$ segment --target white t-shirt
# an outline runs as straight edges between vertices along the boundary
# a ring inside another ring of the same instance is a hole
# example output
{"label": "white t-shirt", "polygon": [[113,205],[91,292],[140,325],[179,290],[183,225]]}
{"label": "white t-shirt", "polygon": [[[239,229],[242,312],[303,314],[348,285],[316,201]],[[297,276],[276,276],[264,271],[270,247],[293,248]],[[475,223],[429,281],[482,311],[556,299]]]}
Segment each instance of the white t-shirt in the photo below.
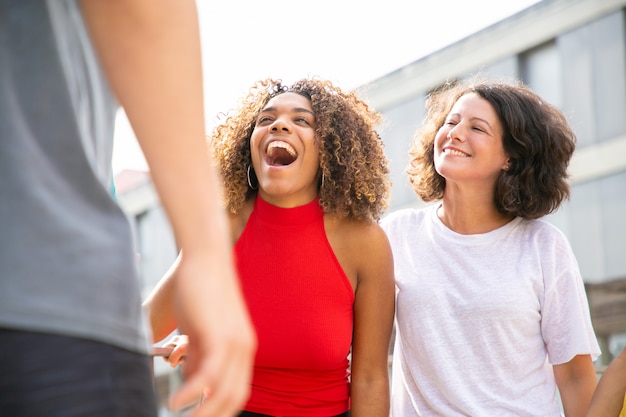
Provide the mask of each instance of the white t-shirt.
{"label": "white t-shirt", "polygon": [[594,360],[601,354],[591,323],[587,299],[577,263],[567,239],[557,228],[547,222],[517,218],[500,228],[485,234],[461,235],[447,228],[436,215],[437,204],[419,210],[407,209],[391,213],[381,222],[388,235],[394,253],[397,303],[392,382],[392,417],[458,416],[545,417],[561,415],[552,365],[566,363],[579,354],[591,354]]}

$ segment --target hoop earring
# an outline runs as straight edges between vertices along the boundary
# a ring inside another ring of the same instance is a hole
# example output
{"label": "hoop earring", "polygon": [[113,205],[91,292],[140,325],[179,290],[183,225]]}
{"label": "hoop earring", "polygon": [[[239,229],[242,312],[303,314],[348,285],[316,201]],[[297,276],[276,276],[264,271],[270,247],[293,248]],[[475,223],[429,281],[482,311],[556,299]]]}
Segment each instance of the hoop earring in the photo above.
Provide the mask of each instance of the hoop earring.
{"label": "hoop earring", "polygon": [[251,169],[251,168],[250,164],[247,169],[247,181],[249,186],[252,190],[256,190],[258,187],[258,181],[256,187],[252,185],[250,173]]}

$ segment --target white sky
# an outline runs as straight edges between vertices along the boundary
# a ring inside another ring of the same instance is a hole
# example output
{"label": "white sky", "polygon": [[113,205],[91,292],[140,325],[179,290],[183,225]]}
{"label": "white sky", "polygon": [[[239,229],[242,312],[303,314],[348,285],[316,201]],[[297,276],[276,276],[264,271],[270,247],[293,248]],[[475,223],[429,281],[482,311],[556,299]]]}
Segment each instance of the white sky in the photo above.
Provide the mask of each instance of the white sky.
{"label": "white sky", "polygon": [[[303,77],[316,76],[329,79],[344,89],[351,89],[374,80],[503,19],[539,1],[527,0],[318,0],[303,2],[288,0],[198,0],[204,57],[205,108],[208,130],[214,125],[216,113],[228,111],[256,80],[267,77],[279,78],[289,82]],[[114,150],[113,169],[115,173],[125,169],[148,169],[126,119],[123,114],[118,118]]]}

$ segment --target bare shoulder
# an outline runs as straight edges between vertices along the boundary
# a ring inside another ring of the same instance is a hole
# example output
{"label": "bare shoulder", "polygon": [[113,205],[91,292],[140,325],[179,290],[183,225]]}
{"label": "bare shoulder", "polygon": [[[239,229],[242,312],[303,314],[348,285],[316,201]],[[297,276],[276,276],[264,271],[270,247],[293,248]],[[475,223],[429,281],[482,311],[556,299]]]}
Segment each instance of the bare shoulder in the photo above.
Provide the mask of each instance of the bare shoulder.
{"label": "bare shoulder", "polygon": [[372,221],[357,221],[327,216],[324,221],[328,240],[338,260],[355,287],[357,282],[377,271],[388,269],[393,263],[391,249],[386,234],[379,224]]}
{"label": "bare shoulder", "polygon": [[384,231],[380,225],[374,221],[354,220],[338,218],[332,216],[328,216],[325,220],[325,225],[329,238],[337,239],[351,246],[355,246],[364,249],[367,247],[387,244],[388,240]]}

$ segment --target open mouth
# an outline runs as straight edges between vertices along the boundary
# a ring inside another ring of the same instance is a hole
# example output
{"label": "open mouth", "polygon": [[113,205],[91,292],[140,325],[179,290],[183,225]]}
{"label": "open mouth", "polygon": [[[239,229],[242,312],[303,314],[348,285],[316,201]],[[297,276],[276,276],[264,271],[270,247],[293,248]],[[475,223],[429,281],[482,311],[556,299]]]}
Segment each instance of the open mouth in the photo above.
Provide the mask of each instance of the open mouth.
{"label": "open mouth", "polygon": [[289,165],[295,161],[297,157],[297,153],[293,147],[287,143],[282,141],[272,141],[268,146],[266,151],[268,164],[272,166],[284,166]]}

